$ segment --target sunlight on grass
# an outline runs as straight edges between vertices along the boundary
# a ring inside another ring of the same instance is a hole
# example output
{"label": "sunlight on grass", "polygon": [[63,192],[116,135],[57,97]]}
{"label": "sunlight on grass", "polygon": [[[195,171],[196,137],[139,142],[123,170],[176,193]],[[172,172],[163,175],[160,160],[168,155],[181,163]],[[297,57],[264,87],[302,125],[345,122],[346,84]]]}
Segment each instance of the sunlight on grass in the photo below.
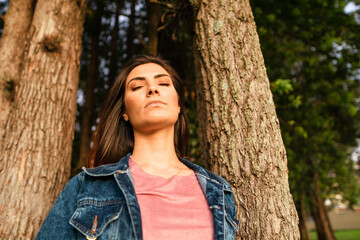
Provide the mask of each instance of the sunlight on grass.
{"label": "sunlight on grass", "polygon": [[[340,230],[342,231],[337,231],[335,232],[335,236],[337,240],[359,240],[360,238],[360,230]],[[310,234],[311,240],[315,240],[319,239],[317,237],[316,231],[311,231]]]}

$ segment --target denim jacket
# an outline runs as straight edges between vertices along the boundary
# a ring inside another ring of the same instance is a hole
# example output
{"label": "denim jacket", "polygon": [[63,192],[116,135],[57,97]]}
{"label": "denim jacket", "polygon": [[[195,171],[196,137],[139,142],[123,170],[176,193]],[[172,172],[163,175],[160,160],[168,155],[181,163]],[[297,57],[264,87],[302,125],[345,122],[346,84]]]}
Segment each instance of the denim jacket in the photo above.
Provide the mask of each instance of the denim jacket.
{"label": "denim jacket", "polygon": [[[36,240],[61,239],[91,239],[142,240],[142,230],[140,209],[135,192],[132,178],[130,172],[128,161],[130,154],[129,154],[116,163],[105,165],[85,170],[70,180],[56,201],[49,213],[36,237]],[[219,240],[226,240],[235,239],[235,231],[238,230],[238,222],[235,217],[236,213],[232,190],[230,186],[224,179],[185,159],[180,160],[188,167],[194,171],[202,189],[207,199],[209,206],[212,210],[214,221],[214,239]]]}

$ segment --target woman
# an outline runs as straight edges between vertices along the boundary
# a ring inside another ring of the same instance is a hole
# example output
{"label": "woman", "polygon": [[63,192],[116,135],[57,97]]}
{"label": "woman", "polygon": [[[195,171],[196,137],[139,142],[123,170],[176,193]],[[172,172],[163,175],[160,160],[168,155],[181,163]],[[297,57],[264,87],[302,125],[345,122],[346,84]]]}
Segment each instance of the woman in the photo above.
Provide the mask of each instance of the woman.
{"label": "woman", "polygon": [[234,239],[238,225],[231,187],[224,179],[183,158],[186,150],[187,122],[180,79],[172,67],[160,57],[144,56],[136,56],[124,66],[107,99],[94,138],[92,153],[88,160],[94,168],[84,168],[83,172],[71,179],[60,195],[43,224],[36,239],[179,239]]}

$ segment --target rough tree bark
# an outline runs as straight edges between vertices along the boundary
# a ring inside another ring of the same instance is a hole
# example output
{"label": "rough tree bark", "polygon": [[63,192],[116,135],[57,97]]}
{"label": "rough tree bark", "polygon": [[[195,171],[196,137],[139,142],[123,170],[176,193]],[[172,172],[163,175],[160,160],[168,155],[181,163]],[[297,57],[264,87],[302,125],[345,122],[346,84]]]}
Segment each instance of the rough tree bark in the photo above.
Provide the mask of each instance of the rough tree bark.
{"label": "rough tree bark", "polygon": [[8,9],[4,18],[4,26],[0,44],[0,140],[2,139],[4,132],[4,127],[6,120],[12,106],[15,90],[19,83],[21,65],[25,47],[27,42],[26,39],[33,14],[33,10],[34,0],[13,0],[9,2]]}
{"label": "rough tree bark", "polygon": [[5,125],[5,134],[0,146],[0,184],[2,188],[0,195],[0,239],[30,239],[34,237],[52,204],[68,180],[70,170],[71,150],[74,128],[76,109],[76,98],[78,85],[82,34],[86,0],[72,1],[44,0],[38,0],[36,5],[27,39],[29,41],[22,60],[22,70],[18,87],[15,94],[14,102]]}
{"label": "rough tree bark", "polygon": [[203,0],[194,2],[197,13],[195,23],[196,39],[201,71],[198,80],[198,95],[199,129],[202,155],[211,170],[225,177],[233,187],[240,223],[240,230],[236,239],[275,239],[282,240],[299,239],[298,218],[290,191],[288,182],[286,154],[268,80],[254,20],[249,1],[245,0],[239,1]]}
{"label": "rough tree bark", "polygon": [[96,80],[98,76],[99,54],[99,41],[101,30],[101,23],[103,12],[104,5],[102,1],[97,1],[96,4],[97,8],[95,12],[95,18],[93,22],[91,45],[90,54],[91,55],[87,73],[87,78],[85,90],[85,103],[82,109],[81,130],[81,139],[79,160],[77,165],[74,172],[79,172],[84,165],[87,158],[90,152],[91,128],[95,98],[95,88]]}

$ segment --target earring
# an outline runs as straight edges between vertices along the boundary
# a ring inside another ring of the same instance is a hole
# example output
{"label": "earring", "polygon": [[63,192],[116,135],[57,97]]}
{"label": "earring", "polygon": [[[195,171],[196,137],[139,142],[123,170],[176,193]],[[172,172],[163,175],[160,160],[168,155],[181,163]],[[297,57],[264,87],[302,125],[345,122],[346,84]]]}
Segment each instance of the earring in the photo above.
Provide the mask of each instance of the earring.
{"label": "earring", "polygon": [[127,114],[124,114],[122,115],[125,121],[128,121],[129,120]]}

